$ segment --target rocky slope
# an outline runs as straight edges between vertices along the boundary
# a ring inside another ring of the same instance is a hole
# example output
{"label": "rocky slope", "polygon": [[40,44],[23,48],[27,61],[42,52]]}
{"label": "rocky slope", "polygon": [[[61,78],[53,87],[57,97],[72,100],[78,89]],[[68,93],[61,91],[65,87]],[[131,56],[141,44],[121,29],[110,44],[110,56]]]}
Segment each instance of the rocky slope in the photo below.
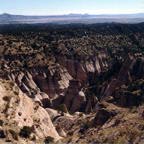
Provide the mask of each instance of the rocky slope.
{"label": "rocky slope", "polygon": [[48,113],[39,105],[39,103],[34,102],[26,95],[13,83],[9,81],[1,80],[0,81],[0,102],[1,100],[0,109],[0,118],[1,124],[0,135],[2,139],[8,142],[25,143],[29,143],[33,141],[39,142],[43,140],[47,137],[53,137],[56,141],[60,139],[60,137],[52,123]]}

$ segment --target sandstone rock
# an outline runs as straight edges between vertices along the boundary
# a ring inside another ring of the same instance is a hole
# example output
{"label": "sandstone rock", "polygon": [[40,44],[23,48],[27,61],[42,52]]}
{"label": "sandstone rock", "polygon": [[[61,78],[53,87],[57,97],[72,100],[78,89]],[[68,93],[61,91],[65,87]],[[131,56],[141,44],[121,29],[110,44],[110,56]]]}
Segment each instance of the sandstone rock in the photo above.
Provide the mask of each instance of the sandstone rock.
{"label": "sandstone rock", "polygon": [[69,110],[71,108],[71,104],[75,96],[76,97],[77,97],[79,92],[79,88],[80,86],[79,81],[75,80],[71,80],[67,91],[65,96],[64,103],[67,107]]}
{"label": "sandstone rock", "polygon": [[59,116],[60,116],[60,115],[57,110],[52,109],[48,108],[46,108],[46,110],[48,113],[52,121],[55,117]]}
{"label": "sandstone rock", "polygon": [[83,67],[79,62],[75,60],[71,60],[64,58],[59,57],[60,61],[59,59],[59,63],[67,69],[69,73],[73,78],[78,80],[82,82],[83,82],[87,79],[87,75]]}
{"label": "sandstone rock", "polygon": [[[19,93],[15,93],[16,88],[17,90],[17,85],[13,85],[13,83],[8,81],[4,81],[0,80],[0,91],[1,95],[0,99],[1,103],[0,106],[0,110],[3,111],[3,115],[2,112],[0,117],[4,117],[3,118],[4,121],[8,120],[8,124],[11,129],[14,127],[11,125],[15,124],[15,128],[20,129],[24,127],[24,126],[33,127],[34,129],[34,133],[39,137],[37,138],[42,139],[48,136],[54,137],[55,141],[56,140],[60,139],[60,137],[56,131],[51,121],[48,113],[40,106],[36,103],[31,100],[28,96],[22,93],[23,92],[19,90]],[[3,126],[4,128],[6,127],[4,126]]]}
{"label": "sandstone rock", "polygon": [[68,110],[69,110],[73,113],[80,110],[81,106],[86,102],[86,98],[84,93],[81,91],[80,90],[80,86],[81,86],[79,81],[75,80],[71,80],[66,94],[64,100],[64,104],[67,106]]}
{"label": "sandstone rock", "polygon": [[54,125],[58,125],[61,126],[62,129],[66,132],[70,130],[72,126],[73,124],[74,126],[75,121],[75,117],[74,117],[70,115],[63,115],[65,116],[60,116],[58,117],[53,121]]}
{"label": "sandstone rock", "polygon": [[63,129],[62,130],[61,126],[57,125],[56,128],[56,129],[58,133],[61,137],[66,137],[67,135]]}
{"label": "sandstone rock", "polygon": [[[58,66],[58,69],[54,68],[50,69],[51,68],[44,68],[38,69],[34,68],[23,72],[13,73],[10,74],[9,79],[10,79],[17,84],[19,88],[31,98],[35,100],[36,101],[38,101],[43,104],[44,107],[52,107],[52,105],[55,107],[63,102],[64,97],[60,95],[64,95],[65,92],[67,87],[69,86],[69,80],[73,79],[67,71],[66,68]],[[50,105],[50,98],[52,102]]]}

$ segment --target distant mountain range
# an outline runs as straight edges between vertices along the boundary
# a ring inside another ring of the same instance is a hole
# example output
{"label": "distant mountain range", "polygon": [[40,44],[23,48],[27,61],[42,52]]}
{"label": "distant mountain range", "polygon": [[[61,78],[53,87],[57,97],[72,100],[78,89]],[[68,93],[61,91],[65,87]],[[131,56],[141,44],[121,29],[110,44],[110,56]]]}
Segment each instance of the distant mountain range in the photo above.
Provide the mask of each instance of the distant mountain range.
{"label": "distant mountain range", "polygon": [[21,24],[26,23],[24,24],[41,23],[56,23],[60,24],[75,23],[86,23],[90,24],[95,23],[109,23],[113,22],[120,23],[137,23],[144,22],[144,13],[132,14],[126,14],[108,15],[98,15],[80,14],[76,14],[60,15],[42,16],[33,16],[17,15],[13,15],[5,13],[4,14],[0,14],[0,24]]}

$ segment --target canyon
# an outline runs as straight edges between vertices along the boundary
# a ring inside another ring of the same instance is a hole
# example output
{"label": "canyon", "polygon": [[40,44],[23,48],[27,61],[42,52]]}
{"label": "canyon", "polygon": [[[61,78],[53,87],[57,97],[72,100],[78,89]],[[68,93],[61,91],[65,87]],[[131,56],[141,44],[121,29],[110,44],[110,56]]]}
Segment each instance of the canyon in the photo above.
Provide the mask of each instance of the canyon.
{"label": "canyon", "polygon": [[143,143],[143,130],[144,126],[143,113],[144,109],[143,105],[144,101],[144,97],[143,93],[144,87],[144,23],[134,24],[112,24],[99,24],[87,25],[81,24],[59,25],[52,24],[22,25],[10,25],[0,26],[0,85],[1,105],[0,122],[2,121],[0,128],[0,136],[3,141],[19,143],[31,143],[34,141],[37,143],[48,142],[57,143],[59,142],[66,143]]}

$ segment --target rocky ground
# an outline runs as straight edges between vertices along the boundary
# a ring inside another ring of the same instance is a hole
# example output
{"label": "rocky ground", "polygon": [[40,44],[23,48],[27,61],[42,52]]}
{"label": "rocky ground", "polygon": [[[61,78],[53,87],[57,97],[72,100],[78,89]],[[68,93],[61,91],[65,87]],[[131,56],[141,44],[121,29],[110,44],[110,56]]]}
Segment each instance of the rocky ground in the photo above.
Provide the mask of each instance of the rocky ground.
{"label": "rocky ground", "polygon": [[0,96],[1,101],[0,108],[0,136],[2,142],[23,143],[50,143],[48,142],[57,143],[116,143],[143,143],[144,139],[143,131],[144,127],[144,105],[143,107],[144,97],[143,93],[144,89],[144,38],[143,24],[130,25],[116,24],[103,24],[99,25],[68,25],[62,26],[48,25],[40,26],[42,25],[30,26],[20,25],[16,26],[11,29],[3,26],[1,31],[0,40]]}

